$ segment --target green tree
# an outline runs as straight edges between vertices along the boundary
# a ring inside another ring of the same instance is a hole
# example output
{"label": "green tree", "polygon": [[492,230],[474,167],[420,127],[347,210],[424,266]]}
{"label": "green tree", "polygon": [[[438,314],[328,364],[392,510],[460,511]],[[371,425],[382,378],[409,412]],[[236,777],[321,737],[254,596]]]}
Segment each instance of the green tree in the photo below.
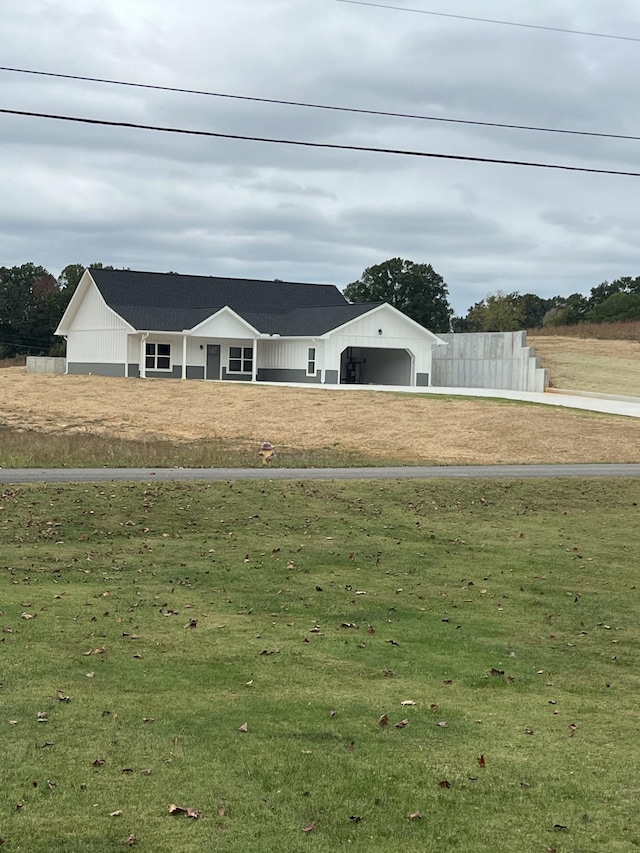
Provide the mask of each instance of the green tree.
{"label": "green tree", "polygon": [[56,301],[58,290],[56,279],[43,267],[29,262],[20,266],[0,267],[0,354],[4,357],[12,357],[19,354],[45,354],[49,352],[58,312]]}
{"label": "green tree", "polygon": [[514,331],[525,327],[525,309],[521,301],[521,296],[517,292],[506,294],[500,290],[488,296],[470,308],[466,318],[468,331],[479,332]]}
{"label": "green tree", "polygon": [[600,323],[613,322],[621,322],[640,319],[640,293],[624,292],[619,291],[611,294],[605,301],[598,305],[587,313],[585,319],[588,322]]}
{"label": "green tree", "polygon": [[442,277],[428,264],[419,264],[398,258],[394,258],[365,269],[360,279],[349,284],[344,290],[344,297],[352,303],[377,302],[387,302],[433,332],[448,332],[450,327],[450,319],[453,313],[448,300],[448,289]]}

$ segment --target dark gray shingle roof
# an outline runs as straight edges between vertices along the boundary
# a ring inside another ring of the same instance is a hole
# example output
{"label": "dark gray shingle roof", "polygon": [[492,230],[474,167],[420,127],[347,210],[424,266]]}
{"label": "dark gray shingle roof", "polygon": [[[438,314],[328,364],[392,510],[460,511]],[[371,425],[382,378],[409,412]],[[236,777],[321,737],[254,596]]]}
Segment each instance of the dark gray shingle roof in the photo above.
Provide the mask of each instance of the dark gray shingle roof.
{"label": "dark gray shingle roof", "polygon": [[367,312],[380,303],[353,305],[347,302],[336,286],[273,281],[224,278],[116,270],[90,269],[91,274],[106,303],[137,330],[180,331],[193,328],[227,305],[260,332],[271,334],[308,336],[321,335]]}

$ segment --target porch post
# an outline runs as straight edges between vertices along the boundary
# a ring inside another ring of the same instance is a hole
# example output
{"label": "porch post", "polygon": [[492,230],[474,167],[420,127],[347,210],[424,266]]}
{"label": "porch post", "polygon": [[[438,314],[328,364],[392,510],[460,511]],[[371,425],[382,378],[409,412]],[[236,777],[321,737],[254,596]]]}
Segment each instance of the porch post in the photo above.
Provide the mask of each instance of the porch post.
{"label": "porch post", "polygon": [[142,333],[140,341],[139,368],[139,372],[140,378],[146,378],[146,345],[145,343],[149,333]]}
{"label": "porch post", "polygon": [[253,351],[252,368],[252,382],[257,382],[257,339],[254,338],[252,344]]}
{"label": "porch post", "polygon": [[187,349],[187,335],[183,333],[182,363],[182,374],[181,378],[186,380],[186,371]]}

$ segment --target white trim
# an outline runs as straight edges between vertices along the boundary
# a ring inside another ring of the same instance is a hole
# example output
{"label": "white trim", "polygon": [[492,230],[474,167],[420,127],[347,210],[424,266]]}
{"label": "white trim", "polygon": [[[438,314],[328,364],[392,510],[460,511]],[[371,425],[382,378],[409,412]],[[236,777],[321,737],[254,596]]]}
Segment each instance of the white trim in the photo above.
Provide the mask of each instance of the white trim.
{"label": "white trim", "polygon": [[106,302],[99,289],[92,277],[88,268],[84,273],[54,333],[56,335],[65,336],[69,330],[68,327],[72,321],[88,289],[93,286],[100,300],[110,313],[124,324],[131,333],[139,332]]}
{"label": "white trim", "polygon": [[368,311],[363,313],[352,319],[332,329],[324,334],[322,338],[327,339],[336,332],[344,329],[350,325],[364,318],[368,318],[380,311],[386,310],[390,310],[414,327],[418,331],[422,334],[431,339],[433,346],[447,345],[447,342],[443,340],[423,326],[390,304],[385,302]]}
{"label": "white trim", "polygon": [[186,372],[187,350],[187,334],[183,335],[182,360],[182,374],[181,378],[186,380]]}
{"label": "white trim", "polygon": [[191,336],[196,336],[197,330],[208,322],[224,313],[230,314],[231,315],[255,335],[259,336],[262,334],[240,315],[228,306],[223,306],[223,307],[187,331]]}

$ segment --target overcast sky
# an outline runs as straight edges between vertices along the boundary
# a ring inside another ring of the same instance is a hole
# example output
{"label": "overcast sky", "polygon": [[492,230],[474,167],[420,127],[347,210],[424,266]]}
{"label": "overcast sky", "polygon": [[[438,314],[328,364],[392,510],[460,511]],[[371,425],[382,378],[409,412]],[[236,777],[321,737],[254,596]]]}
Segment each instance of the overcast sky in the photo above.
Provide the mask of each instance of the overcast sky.
{"label": "overcast sky", "polygon": [[[66,264],[99,262],[135,269],[338,284],[340,288],[359,277],[364,268],[395,256],[430,264],[446,281],[453,310],[462,315],[476,301],[497,290],[569,295],[623,275],[640,275],[640,178],[178,135],[0,114],[0,266],[34,261],[57,275]],[[406,11],[320,0],[23,0],[3,5],[0,23],[0,64],[11,67],[264,98],[460,119],[640,136],[637,83],[640,78],[640,6],[630,0],[537,0],[386,0]],[[355,114],[59,79],[0,71],[0,107],[252,136],[518,160],[640,172],[640,142]],[[590,37],[412,13],[410,8],[538,25],[636,37],[639,41]]]}

